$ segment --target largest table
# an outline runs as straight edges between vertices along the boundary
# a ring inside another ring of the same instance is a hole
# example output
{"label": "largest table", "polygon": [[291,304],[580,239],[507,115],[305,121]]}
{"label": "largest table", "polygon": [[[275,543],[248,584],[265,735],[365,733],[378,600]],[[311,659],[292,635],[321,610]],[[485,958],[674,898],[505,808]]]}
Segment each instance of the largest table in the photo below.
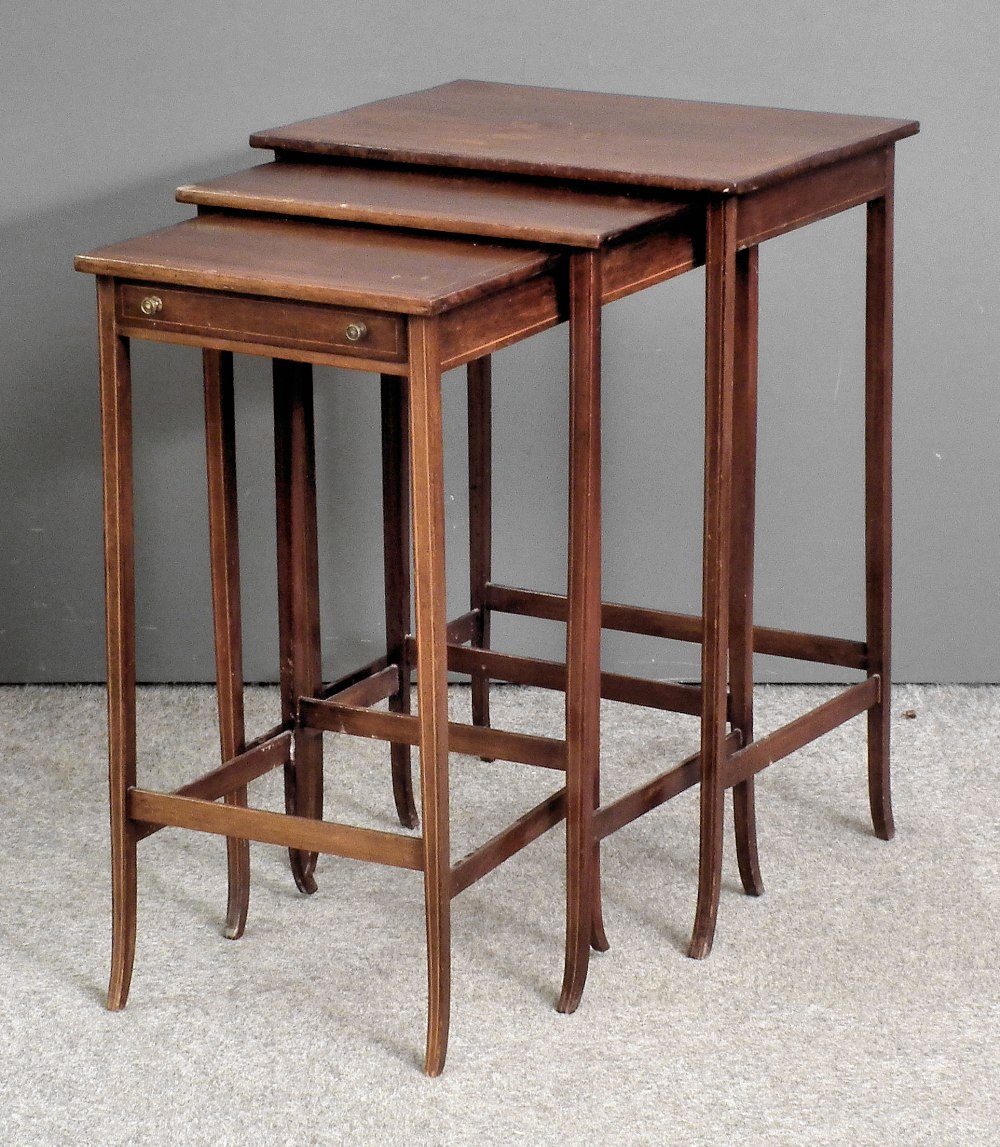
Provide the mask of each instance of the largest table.
{"label": "largest table", "polygon": [[[867,711],[869,795],[875,832],[887,840],[893,835],[889,762],[890,721],[892,284],[894,144],[919,130],[914,121],[626,96],[469,81],[456,82],[255,134],[250,142],[275,151],[278,162],[312,161],[482,173],[682,198],[694,207],[695,240],[705,262],[705,452],[702,617],[659,614],[649,631],[701,643],[701,740],[699,760],[687,769],[701,781],[699,889],[690,955],[703,957],[711,948],[719,904],[724,792],[734,788],[742,874],[748,891],[760,891],[755,852],[752,778],[763,768],[847,719]],[[752,614],[757,345],[757,250],[760,242],[862,204],[866,208],[865,503],[866,633],[863,641],[753,627]],[[826,704],[763,739],[753,740],[752,655],[754,650],[857,669],[866,676]],[[597,839],[677,790],[681,777],[672,769],[615,809],[578,808],[575,815],[595,821],[585,839]],[[594,618],[589,636],[574,654],[584,662],[581,722],[595,732],[584,742],[598,767],[599,622]],[[578,998],[586,968],[584,929],[569,944],[564,1000]],[[540,595],[487,594],[486,605],[551,616],[554,607]],[[604,623],[639,623],[604,605]]]}

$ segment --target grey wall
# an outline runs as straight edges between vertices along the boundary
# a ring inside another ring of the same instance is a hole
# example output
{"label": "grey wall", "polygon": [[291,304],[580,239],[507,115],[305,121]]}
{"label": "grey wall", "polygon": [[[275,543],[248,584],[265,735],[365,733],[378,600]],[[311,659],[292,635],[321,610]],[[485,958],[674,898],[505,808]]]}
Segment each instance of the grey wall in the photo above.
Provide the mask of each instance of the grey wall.
{"label": "grey wall", "polygon": [[[244,146],[249,131],[461,77],[920,118],[923,134],[900,145],[897,166],[896,677],[911,680],[1000,681],[998,302],[996,195],[1000,157],[1000,25],[993,0],[814,4],[638,0],[470,4],[404,0],[364,5],[293,0],[208,5],[184,0],[168,4],[34,2],[4,6],[0,36],[0,253],[0,681],[95,680],[103,676],[99,460],[93,282],[70,269],[73,253],[185,217],[172,198],[175,186],[261,159]],[[760,622],[861,635],[861,423],[863,213],[856,211],[769,244],[762,251],[762,407],[758,600]],[[606,320],[606,596],[665,608],[698,609],[702,277],[691,275],[608,309]],[[138,480],[140,676],[148,681],[212,678],[198,355],[185,349],[135,345]],[[325,655],[330,673],[368,657],[379,634],[377,388],[366,376],[326,371],[318,376]],[[497,575],[557,590],[564,580],[565,331],[501,354],[497,364]],[[261,362],[239,362],[247,676],[274,678],[273,539],[267,376]],[[448,381],[450,573],[458,608],[465,571],[461,379]],[[694,649],[615,639],[607,643],[608,666],[644,666],[652,675],[693,675]],[[543,630],[500,630],[504,640],[552,655],[559,635]],[[802,677],[800,667],[762,663],[760,677]]]}

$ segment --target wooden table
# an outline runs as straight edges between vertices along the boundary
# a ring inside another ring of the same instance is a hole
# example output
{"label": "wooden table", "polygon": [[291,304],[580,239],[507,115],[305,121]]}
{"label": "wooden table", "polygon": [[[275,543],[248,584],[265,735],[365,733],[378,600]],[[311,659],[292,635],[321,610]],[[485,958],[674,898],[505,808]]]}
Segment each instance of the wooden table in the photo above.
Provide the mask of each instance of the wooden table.
{"label": "wooden table", "polygon": [[[287,284],[315,262],[304,247],[202,284],[193,326],[135,321],[122,292],[174,280],[134,251],[118,266],[99,253],[81,266],[101,275],[108,543],[113,795],[117,784],[116,905],[133,903],[131,926],[116,907],[116,952],[110,997],[124,1003],[134,922],[134,842],[158,824],[183,823],[230,835],[230,934],[239,934],[246,910],[245,839],[293,839],[293,869],[301,889],[310,890],[316,850],[357,856],[358,839],[339,826],[305,827],[321,811],[320,730],[348,731],[392,740],[400,819],[407,819],[408,744],[419,743],[439,780],[450,748],[566,768],[566,791],[454,866],[438,828],[423,830],[436,890],[428,902],[430,1000],[427,1070],[441,1070],[447,1036],[447,975],[442,972],[447,900],[564,815],[567,819],[567,939],[561,1010],[575,1009],[585,984],[590,946],[605,947],[599,900],[599,843],[619,828],[700,780],[701,834],[698,898],[690,954],[709,952],[719,907],[724,792],[734,789],[738,857],[745,890],[762,891],[755,841],[753,778],[762,769],[854,715],[868,714],[870,799],[876,832],[887,839],[893,832],[889,787],[890,506],[893,153],[895,142],[918,130],[911,122],[462,82],[254,135],[252,143],[276,150],[276,163],[179,191],[179,199],[198,204],[202,226],[246,228],[248,211],[281,218],[321,245],[346,222],[540,243],[556,260],[541,276],[549,286],[537,297],[525,282],[513,313],[526,320],[498,334],[495,298],[454,328],[437,368],[469,360],[473,609],[451,623],[444,619],[440,539],[432,531],[433,448],[410,461],[415,493],[425,496],[422,526],[414,512],[417,630],[415,643],[404,634],[409,590],[398,583],[406,544],[400,523],[405,491],[386,489],[388,658],[329,686],[317,682],[318,633],[283,608],[283,726],[256,745],[243,745],[238,665],[238,562],[232,549],[228,366],[206,358],[211,474],[215,467],[213,564],[224,766],[194,786],[239,805],[245,793],[232,783],[285,763],[290,830],[239,808],[192,815],[134,788],[134,656],[129,646],[131,575],[128,460],[121,349],[126,336],[196,342],[213,353],[238,349],[354,366],[365,362],[325,343],[316,320],[307,346],[243,310],[223,338],[208,306],[218,291],[309,299]],[[756,411],[757,246],[767,239],[860,204],[867,209],[865,476],[866,636],[858,641],[754,626],[752,612]],[[600,304],[702,264],[706,266],[706,420],[702,612],[696,617],[601,601],[600,589]],[[570,317],[570,556],[567,595],[546,594],[492,582],[489,545],[489,352]],[[600,696],[699,715],[701,751],[611,804],[598,805]],[[465,731],[442,720],[443,659],[473,677],[475,722],[487,726],[486,681],[501,678],[567,690],[566,735],[559,751],[495,730]],[[754,651],[859,669],[866,679],[764,739],[753,736],[752,655]],[[702,685],[685,686],[600,673],[601,627],[701,643]],[[286,515],[284,567],[298,571],[284,595],[313,616],[309,476],[279,476],[279,504]],[[568,621],[565,666],[490,651],[489,616],[496,611]],[[383,418],[398,471],[401,406],[386,378],[428,376],[409,342],[394,361],[368,359],[383,375]],[[413,648],[420,665],[420,722],[403,708]],[[301,401],[277,420],[286,444],[311,426]],[[387,695],[398,711],[388,715],[364,709]],[[378,308],[404,306],[382,285]]]}
{"label": "wooden table", "polygon": [[[911,121],[460,81],[255,134],[251,144],[272,150],[289,177],[315,180],[312,197],[289,195],[281,210],[312,212],[322,177],[338,188],[374,172],[401,185],[415,173],[490,173],[553,188],[590,188],[605,194],[671,197],[691,210],[693,264],[706,263],[705,444],[702,617],[644,613],[605,603],[603,625],[702,643],[701,754],[608,808],[580,810],[596,841],[697,779],[701,781],[699,889],[690,954],[702,958],[711,948],[719,905],[724,791],[734,789],[738,860],[747,892],[762,891],[755,844],[753,777],[762,769],[851,717],[867,711],[869,795],[875,832],[887,840],[893,835],[889,763],[891,550],[892,229],[894,144],[919,130]],[[853,640],[755,627],[752,619],[757,347],[758,246],[764,241],[855,206],[866,206],[867,220],[865,416],[865,639]],[[756,741],[753,734],[752,659],[753,651],[864,670],[866,679],[790,725]],[[544,595],[487,586],[484,608],[563,617],[564,609]],[[587,962],[579,934],[567,938],[567,972],[563,1000],[579,997]],[[406,225],[420,226],[421,197],[400,194],[397,210],[411,209]],[[364,195],[341,198],[340,217],[364,218]],[[513,217],[506,230],[465,221],[466,232],[517,237]],[[597,730],[596,697],[590,692],[584,723]],[[304,160],[324,166],[309,177],[300,174]]]}
{"label": "wooden table", "polygon": [[[471,423],[480,430],[474,466],[488,503],[489,354],[570,318],[571,336],[570,569],[577,572],[563,601],[572,650],[599,638],[600,622],[592,577],[599,388],[592,279],[566,273],[565,259],[551,251],[215,211],[183,224],[78,257],[77,269],[98,275],[104,465],[113,896],[113,945],[109,1008],[125,1006],[135,948],[137,844],[167,824],[228,837],[230,889],[226,934],[236,939],[245,927],[249,893],[247,840],[286,844],[299,889],[313,892],[316,855],[323,852],[423,871],[428,937],[429,1002],[426,1071],[435,1075],[443,1067],[450,1021],[450,900],[570,813],[573,848],[592,850],[591,823],[576,811],[593,801],[595,739],[580,721],[567,722],[565,741],[447,722],[447,667],[470,668],[465,644],[482,642],[482,606],[448,622],[445,616],[441,372],[468,362]],[[135,629],[129,344],[132,337],[197,346],[204,354],[210,538],[222,765],[171,793],[157,793],[138,784],[135,718]],[[380,373],[383,403],[387,654],[374,663],[329,684],[321,680],[311,374],[313,362]],[[232,352],[274,357],[274,377],[282,722],[249,743],[244,730]],[[560,217],[591,250],[588,267],[613,235],[616,255],[606,257],[605,290],[614,298],[642,288],[653,271],[664,278],[688,268],[693,259],[685,210],[674,205],[579,197],[564,202]],[[420,839],[322,821],[322,732],[344,732],[393,742],[398,811],[407,824],[409,746],[421,747],[423,828]],[[566,772],[565,786],[455,864],[448,848],[448,749]],[[286,772],[286,814],[247,808],[247,784],[276,767]],[[577,711],[585,711],[583,657],[571,657],[560,681]],[[413,563],[416,588],[416,635],[407,636],[410,614],[408,485],[412,486]],[[578,889],[573,927],[590,937],[592,885]],[[635,683],[667,709],[684,690],[664,683]],[[408,715],[410,676],[417,668],[419,715]],[[530,672],[550,677],[562,667],[524,662]],[[587,880],[593,866],[587,861],[573,868],[573,880]],[[471,666],[485,689],[492,662]],[[385,699],[397,702],[389,714],[370,708]],[[488,524],[480,514],[479,561]],[[481,569],[472,594],[485,587],[488,571]]]}

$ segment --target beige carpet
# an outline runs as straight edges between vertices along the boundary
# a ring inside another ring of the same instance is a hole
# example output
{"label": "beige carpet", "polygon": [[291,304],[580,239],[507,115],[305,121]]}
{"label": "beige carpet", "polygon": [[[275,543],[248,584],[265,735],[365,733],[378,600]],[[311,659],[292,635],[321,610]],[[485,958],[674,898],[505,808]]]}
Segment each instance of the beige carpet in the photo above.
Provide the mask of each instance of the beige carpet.
{"label": "beige carpet", "polygon": [[[112,1015],[102,1008],[108,964],[109,915],[103,692],[95,687],[0,689],[0,775],[3,797],[0,930],[0,1144],[389,1144],[968,1145],[1000,1143],[1000,688],[899,687],[894,700],[897,839],[886,845],[870,833],[864,780],[862,722],[854,722],[765,773],[758,785],[761,854],[767,893],[758,901],[741,895],[730,841],[715,951],[702,963],[682,954],[694,908],[697,805],[691,792],[610,839],[604,850],[605,906],[612,951],[594,959],[583,1004],[573,1017],[554,1013],[562,961],[562,833],[555,830],[455,901],[452,1037],[445,1075],[434,1081],[421,1076],[425,992],[420,875],[321,858],[317,896],[297,895],[281,850],[254,845],[251,920],[241,942],[222,939],[226,863],[221,840],[166,830],[141,845],[138,954],[128,1010]],[[156,688],[141,694],[142,783],[173,787],[215,762],[212,693],[204,688]],[[552,777],[527,768],[453,758],[454,854],[459,855],[552,788]],[[694,722],[610,704],[605,709],[603,770],[607,795],[624,790],[694,747]],[[393,828],[383,746],[329,738],[327,816]],[[495,692],[495,721],[511,728],[558,731],[559,698],[507,687]],[[825,687],[760,689],[760,731],[773,727],[830,693]],[[252,690],[255,728],[271,723],[275,693]],[[271,778],[255,786],[255,803],[278,807]],[[468,692],[458,687],[453,703],[464,714]]]}

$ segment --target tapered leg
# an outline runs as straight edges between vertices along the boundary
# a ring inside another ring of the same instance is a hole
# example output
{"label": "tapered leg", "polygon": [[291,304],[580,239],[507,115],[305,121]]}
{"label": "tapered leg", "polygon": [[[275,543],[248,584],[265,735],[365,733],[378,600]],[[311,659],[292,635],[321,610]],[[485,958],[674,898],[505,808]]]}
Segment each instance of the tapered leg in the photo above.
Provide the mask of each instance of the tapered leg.
{"label": "tapered leg", "polygon": [[[205,348],[203,358],[211,570],[218,709],[222,762],[229,761],[245,748],[242,651],[235,427],[232,354]],[[249,906],[249,842],[236,838],[227,838],[228,864],[228,902],[225,935],[233,940],[243,935]],[[245,785],[225,795],[225,803],[246,808],[248,791]]]}
{"label": "tapered leg", "polygon": [[891,498],[893,279],[893,152],[889,149],[886,195],[867,204],[866,394],[865,407],[866,594],[868,674],[880,677],[880,702],[868,711],[868,760],[870,805],[875,833],[886,841],[894,836],[890,780],[891,587]]}
{"label": "tapered leg", "polygon": [[[309,365],[283,360],[273,360],[278,572],[280,671],[282,720],[296,720],[298,697],[315,696],[321,685],[321,669],[312,377]],[[323,800],[322,733],[296,726],[293,741],[293,763],[285,768],[286,812],[321,819]],[[316,853],[289,849],[290,861],[297,888],[306,893],[315,892]]]}
{"label": "tapered leg", "polygon": [[[388,656],[400,668],[400,690],[388,699],[391,712],[410,713],[411,665],[405,639],[409,629],[411,612],[410,573],[408,410],[408,380],[404,377],[381,375],[382,473],[384,536],[385,625]],[[403,827],[414,828],[418,823],[412,787],[411,750],[409,745],[390,743],[390,752],[393,792],[398,817]]]}
{"label": "tapered leg", "polygon": [[[470,560],[470,607],[478,612],[473,644],[477,648],[490,648],[490,614],[485,602],[486,588],[491,576],[492,503],[491,480],[492,453],[491,360],[488,355],[469,363],[467,370],[468,398],[468,449]],[[482,671],[471,675],[471,704],[473,725],[489,726],[489,676]]]}
{"label": "tapered leg", "polygon": [[695,923],[688,955],[702,959],[711,951],[719,902],[723,841],[723,791],[719,769],[725,753],[728,662],[729,581],[733,398],[736,313],[736,199],[728,198],[710,203],[707,210],[706,263],[706,357],[705,472],[702,611],[703,617],[699,881]]}
{"label": "tapered leg", "polygon": [[[753,740],[753,600],[757,413],[758,309],[758,249],[754,247],[738,252],[736,260],[736,334],[733,411],[733,458],[731,586],[730,609],[730,668],[732,703],[731,716],[733,727],[741,732],[744,746]],[[733,787],[734,820],[738,865],[745,891],[752,896],[764,892],[757,850],[754,783],[752,778]]]}
{"label": "tapered leg", "polygon": [[[603,907],[601,889],[600,862],[600,842],[593,845],[592,894],[592,915],[590,939],[590,946],[594,951],[605,952],[610,949],[603,918]],[[595,771],[594,786],[594,808],[600,808],[600,770],[599,763]]]}
{"label": "tapered leg", "polygon": [[603,936],[599,903],[598,849],[594,842],[593,821],[600,748],[601,520],[600,343],[601,266],[598,252],[572,254],[570,261],[570,445],[566,731],[567,753],[567,928],[564,978],[558,1010],[572,1013],[579,1004],[587,976],[591,938],[600,942]]}
{"label": "tapered leg", "polygon": [[440,357],[438,319],[413,318],[409,322],[411,471],[419,729],[429,996],[425,1072],[437,1076],[445,1064],[450,1008],[450,922],[451,876],[449,832],[447,667],[445,577],[445,545]]}
{"label": "tapered leg", "polygon": [[115,321],[114,281],[102,277],[97,280],[102,425],[109,765],[112,885],[112,952],[107,1008],[118,1011],[126,1005],[134,959],[136,931],[136,835],[127,810],[127,791],[136,784],[135,630],[131,388],[128,341],[117,335]]}

